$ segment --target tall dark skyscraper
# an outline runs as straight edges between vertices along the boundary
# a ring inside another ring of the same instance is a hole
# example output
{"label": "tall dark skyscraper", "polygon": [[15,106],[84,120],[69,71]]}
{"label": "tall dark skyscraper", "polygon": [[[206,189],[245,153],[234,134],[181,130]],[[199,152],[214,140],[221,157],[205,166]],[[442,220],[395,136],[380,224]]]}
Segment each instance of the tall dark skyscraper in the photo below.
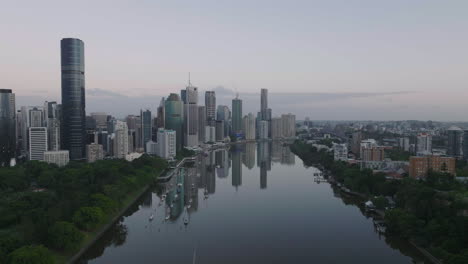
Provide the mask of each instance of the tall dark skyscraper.
{"label": "tall dark skyscraper", "polygon": [[268,90],[264,88],[262,88],[261,91],[261,105],[260,109],[262,120],[267,120],[267,116],[268,102]]}
{"label": "tall dark skyscraper", "polygon": [[205,104],[207,125],[212,126],[214,126],[215,121],[216,109],[216,99],[215,92],[213,91],[206,91],[205,94]]}
{"label": "tall dark skyscraper", "polygon": [[232,100],[232,132],[234,136],[242,136],[243,132],[242,129],[242,100],[236,97],[236,98]]}
{"label": "tall dark skyscraper", "polygon": [[141,110],[140,113],[141,127],[141,131],[142,135],[141,135],[143,147],[147,152],[146,146],[146,143],[152,139],[152,114],[150,110]]}
{"label": "tall dark skyscraper", "polygon": [[174,130],[176,133],[176,146],[177,152],[182,149],[183,127],[184,120],[183,103],[180,98],[178,94],[171,93],[165,102],[165,123],[166,129]]}
{"label": "tall dark skyscraper", "polygon": [[71,160],[80,160],[85,158],[86,133],[85,94],[85,78],[84,43],[80,39],[68,38],[61,39],[61,56],[62,110],[63,123],[62,128],[62,136],[63,148],[69,151]]}
{"label": "tall dark skyscraper", "polygon": [[0,166],[8,166],[11,159],[15,157],[16,147],[16,121],[15,98],[15,94],[9,89],[0,89]]}

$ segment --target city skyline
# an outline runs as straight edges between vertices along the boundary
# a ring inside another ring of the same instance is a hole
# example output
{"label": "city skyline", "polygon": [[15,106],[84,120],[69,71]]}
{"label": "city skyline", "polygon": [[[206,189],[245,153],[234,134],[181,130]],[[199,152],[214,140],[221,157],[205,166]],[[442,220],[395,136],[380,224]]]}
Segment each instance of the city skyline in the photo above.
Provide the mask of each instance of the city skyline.
{"label": "city skyline", "polygon": [[[75,13],[61,12],[67,8],[64,3],[49,1],[54,8],[45,12],[37,12],[45,3],[7,4],[0,12],[5,34],[2,40],[0,71],[5,73],[0,88],[14,90],[18,98],[18,105],[39,105],[44,99],[60,101],[60,77],[55,75],[60,66],[59,56],[56,52],[58,38],[77,37],[87,43],[86,99],[89,112],[106,111],[122,117],[127,113],[138,113],[139,109],[131,106],[136,104],[154,109],[162,96],[184,87],[187,73],[192,71],[193,81],[201,92],[216,89],[220,104],[229,105],[233,93],[238,92],[245,101],[245,112],[251,112],[246,96],[261,88],[269,88],[271,109],[298,114],[300,120],[304,112],[313,119],[348,120],[393,120],[410,119],[447,121],[452,120],[467,121],[465,102],[467,81],[464,77],[468,55],[464,48],[468,42],[465,34],[460,34],[468,24],[463,12],[467,4],[462,2],[440,3],[429,1],[379,3],[367,2],[357,7],[350,3],[312,3],[300,2],[294,5],[269,1],[266,9],[260,1],[252,7],[244,2],[228,3],[213,2],[200,4],[186,3],[183,7],[173,3],[148,3],[127,6],[115,1],[110,8],[108,4],[84,2]],[[188,46],[182,45],[187,37],[200,37],[200,41]],[[81,13],[89,13],[89,20],[73,19]],[[246,17],[242,21],[232,22],[233,15]],[[231,97],[223,102],[221,90]],[[66,13],[68,24],[62,25]]]}

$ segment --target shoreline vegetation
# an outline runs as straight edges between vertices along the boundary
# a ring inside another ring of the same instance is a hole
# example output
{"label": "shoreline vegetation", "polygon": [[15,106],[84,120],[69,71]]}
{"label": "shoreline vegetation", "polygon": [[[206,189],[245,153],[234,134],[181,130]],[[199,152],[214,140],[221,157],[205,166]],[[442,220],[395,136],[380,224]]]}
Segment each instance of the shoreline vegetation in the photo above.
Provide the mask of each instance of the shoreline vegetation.
{"label": "shoreline vegetation", "polygon": [[118,220],[124,211],[130,206],[154,183],[157,178],[168,166],[167,162],[161,158],[145,155],[131,162],[123,160],[103,160],[92,163],[77,163],[73,162],[62,168],[42,162],[31,161],[11,168],[0,168],[0,192],[2,198],[0,202],[0,259],[8,264],[31,263],[31,264],[64,263],[74,259],[100,236],[111,225]]}
{"label": "shoreline vegetation", "polygon": [[468,187],[466,183],[455,180],[454,176],[446,173],[440,173],[430,172],[425,180],[420,180],[407,177],[401,180],[394,180],[386,179],[385,174],[375,173],[368,169],[361,170],[357,165],[350,165],[341,161],[335,161],[332,154],[323,150],[319,151],[314,147],[301,141],[297,140],[291,146],[291,151],[300,157],[306,166],[320,166],[330,173],[334,180],[349,189],[373,200],[378,209],[384,210],[388,206],[385,197],[392,197],[396,203],[396,208],[386,210],[384,220],[387,226],[386,233],[409,241],[418,248],[428,252],[443,263],[459,264],[468,263]]}

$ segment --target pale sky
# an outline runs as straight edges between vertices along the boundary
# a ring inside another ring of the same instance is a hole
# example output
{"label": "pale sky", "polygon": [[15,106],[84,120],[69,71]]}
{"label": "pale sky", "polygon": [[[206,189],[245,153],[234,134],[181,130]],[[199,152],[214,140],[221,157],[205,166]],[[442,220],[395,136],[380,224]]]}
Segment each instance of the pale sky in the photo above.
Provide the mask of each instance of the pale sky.
{"label": "pale sky", "polygon": [[[60,40],[65,37],[79,38],[85,42],[87,112],[106,111],[121,117],[127,114],[136,114],[140,108],[156,108],[161,97],[180,90],[186,85],[188,72],[192,72],[192,83],[202,90],[218,89],[220,103],[229,104],[236,90],[244,100],[244,113],[259,111],[260,88],[268,88],[274,115],[290,112],[296,114],[299,120],[308,115],[311,119],[360,120],[376,119],[381,120],[420,119],[468,121],[468,1],[395,0],[389,1],[365,0],[319,1],[240,1],[207,0],[187,1],[168,0],[122,1],[63,1],[43,1],[0,0],[0,88],[13,89],[17,96],[17,105],[41,105],[45,99],[60,101]],[[204,96],[200,94],[202,105]]]}

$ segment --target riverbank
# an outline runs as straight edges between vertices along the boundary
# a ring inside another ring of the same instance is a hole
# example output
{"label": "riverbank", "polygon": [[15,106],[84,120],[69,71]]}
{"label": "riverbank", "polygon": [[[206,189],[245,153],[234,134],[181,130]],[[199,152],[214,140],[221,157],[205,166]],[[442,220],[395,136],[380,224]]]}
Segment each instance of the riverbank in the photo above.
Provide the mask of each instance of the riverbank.
{"label": "riverbank", "polygon": [[[375,174],[369,170],[362,170],[356,166],[350,165],[340,161],[334,161],[332,154],[325,151],[320,151],[300,141],[296,141],[291,147],[292,152],[299,156],[306,165],[319,164],[332,175],[334,184],[338,185],[340,191],[366,199],[370,199],[376,196],[384,196],[397,197],[397,192],[405,194],[406,199],[419,196],[417,188],[413,189],[414,184],[421,184],[420,190],[425,183],[416,183],[410,178],[409,182],[403,181],[389,181],[380,173]],[[383,218],[392,233],[407,241],[429,260],[436,264],[442,263],[437,258],[422,246],[410,241],[412,236],[417,236],[419,241],[425,241],[425,245],[430,245],[431,230],[422,228],[421,221],[414,216],[399,208],[388,210],[391,216],[386,216],[386,211],[382,211],[379,215]],[[404,226],[408,229],[403,230],[394,226]],[[417,199],[427,203],[426,199],[428,198],[426,193],[426,198]],[[400,200],[400,204],[408,203],[408,200]],[[433,211],[433,215],[441,214],[437,211]],[[395,213],[395,212],[404,212],[403,216]],[[460,257],[457,255],[452,255],[452,259]],[[427,210],[435,210],[432,208],[423,208]],[[432,221],[432,219],[423,219],[427,221]],[[423,206],[419,206],[418,211]]]}
{"label": "riverbank", "polygon": [[75,263],[97,240],[101,238],[103,234],[117,222],[118,222],[127,210],[137,202],[139,198],[151,188],[152,184],[149,184],[140,190],[134,193],[130,194],[127,198],[123,203],[123,206],[121,210],[113,216],[111,216],[109,221],[105,221],[106,223],[95,231],[88,233],[86,238],[82,245],[80,250],[76,253],[72,255],[64,256],[59,254],[60,257],[57,258],[57,254],[55,259],[61,259],[64,258],[68,259],[65,263],[71,264]]}

